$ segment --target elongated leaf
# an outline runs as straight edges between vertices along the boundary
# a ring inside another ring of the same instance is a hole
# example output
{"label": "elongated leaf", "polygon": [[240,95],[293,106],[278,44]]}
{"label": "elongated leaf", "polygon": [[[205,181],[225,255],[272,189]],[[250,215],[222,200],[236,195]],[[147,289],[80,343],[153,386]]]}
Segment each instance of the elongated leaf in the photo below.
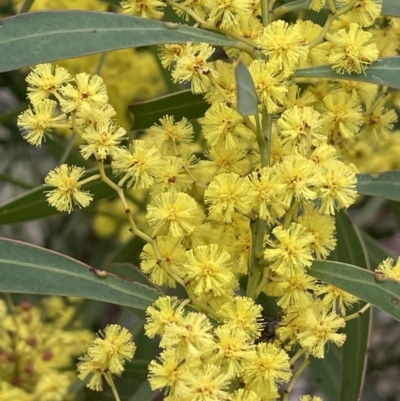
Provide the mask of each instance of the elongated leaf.
{"label": "elongated leaf", "polygon": [[238,101],[237,106],[239,113],[244,116],[258,115],[258,99],[254,83],[251,75],[246,65],[240,60],[235,71]]}
{"label": "elongated leaf", "polygon": [[308,78],[326,78],[338,80],[342,79],[355,81],[368,82],[381,85],[385,85],[396,88],[400,88],[400,57],[388,57],[379,59],[366,69],[364,73],[356,75],[354,74],[351,75],[347,73],[340,74],[334,71],[330,65],[326,65],[301,69],[296,70],[292,77],[297,78],[303,77]]}
{"label": "elongated leaf", "polygon": [[238,42],[228,37],[211,32],[183,25],[160,22],[148,19],[113,13],[67,10],[69,11],[51,11],[23,14],[4,19],[0,28],[0,54],[8,56],[0,58],[0,72],[11,70],[40,63],[132,47],[138,47],[159,44],[196,42],[205,42],[215,46],[237,47]]}
{"label": "elongated leaf", "polygon": [[357,178],[357,191],[360,193],[365,195],[378,196],[397,201],[400,201],[400,170],[395,170],[393,171],[387,171],[382,173],[372,174],[359,174]]}
{"label": "elongated leaf", "polygon": [[400,283],[392,280],[378,281],[375,278],[375,274],[367,270],[348,264],[330,261],[314,261],[313,265],[307,272],[309,275],[340,288],[377,307],[385,311],[398,320],[400,320]]}
{"label": "elongated leaf", "polygon": [[209,106],[205,101],[201,95],[194,94],[189,90],[185,90],[154,99],[146,101],[130,104],[128,107],[130,111],[134,116],[134,123],[132,129],[135,130],[148,128],[156,123],[159,124],[159,119],[167,114],[174,116],[176,122],[185,117],[190,120],[203,117]]}
{"label": "elongated leaf", "polygon": [[316,358],[311,360],[310,367],[312,374],[318,385],[318,387],[324,394],[324,400],[329,401],[337,401],[339,398],[340,390],[341,386],[340,373],[341,368],[340,351],[336,346],[332,346],[327,351],[323,359]]}
{"label": "elongated leaf", "polygon": [[361,234],[366,247],[369,259],[369,265],[374,269],[385,259],[391,256],[389,251],[384,248],[381,244],[365,232],[362,232]]}
{"label": "elongated leaf", "polygon": [[[382,12],[381,14],[385,16],[400,17],[400,2],[397,0],[383,0],[382,7]],[[279,8],[284,12],[299,10],[304,10],[309,9],[311,4],[312,0],[297,0],[288,3]],[[326,2],[322,9],[329,9],[329,6]],[[339,5],[335,1],[337,7]]]}
{"label": "elongated leaf", "polygon": [[0,239],[0,270],[1,274],[0,291],[4,292],[71,296],[75,296],[107,302],[129,307],[142,312],[157,299],[160,294],[154,289],[139,283],[122,279],[110,273],[105,277],[98,277],[97,270],[74,259],[52,251],[25,243],[6,239]]}
{"label": "elongated leaf", "polygon": [[[49,189],[43,186],[39,186],[16,197],[0,205],[0,224],[12,224],[52,216],[61,213],[54,208],[48,205],[44,191]],[[97,180],[89,183],[83,187],[86,190],[93,194],[94,202],[115,194],[115,191],[101,181]],[[87,170],[87,177],[98,172],[96,168]],[[106,171],[111,169],[109,167]]]}
{"label": "elongated leaf", "polygon": [[[362,390],[365,372],[367,355],[367,350],[370,328],[370,310],[367,310],[360,318],[349,321],[346,325],[344,331],[346,335],[346,341],[341,350],[342,354],[341,363],[341,376],[340,395],[339,399],[343,401],[357,401]],[[336,222],[336,230],[337,246],[334,252],[336,260],[365,268],[369,267],[369,261],[366,248],[358,229],[354,226],[345,212],[342,210],[335,216]],[[348,311],[349,315],[358,311],[365,305],[365,302],[360,302]]]}
{"label": "elongated leaf", "polygon": [[151,390],[150,386],[147,380],[145,380],[138,389],[131,397],[128,401],[151,401],[155,399],[155,398],[159,393],[155,391]]}

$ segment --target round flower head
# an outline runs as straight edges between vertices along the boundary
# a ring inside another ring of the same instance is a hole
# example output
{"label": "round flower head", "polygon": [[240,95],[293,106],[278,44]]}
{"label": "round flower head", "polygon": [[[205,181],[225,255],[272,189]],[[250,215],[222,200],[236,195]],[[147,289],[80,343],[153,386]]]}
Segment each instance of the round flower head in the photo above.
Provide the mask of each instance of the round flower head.
{"label": "round flower head", "polygon": [[195,247],[186,253],[187,257],[187,262],[184,266],[184,270],[193,287],[196,295],[207,294],[211,294],[214,296],[219,296],[224,294],[227,288],[231,287],[233,283],[237,283],[232,271],[232,264],[230,255],[225,251],[218,248],[216,244]]}
{"label": "round flower head", "polygon": [[50,136],[52,128],[63,127],[67,126],[66,116],[63,114],[59,115],[55,115],[57,104],[55,101],[49,99],[45,99],[33,104],[33,111],[31,108],[21,113],[18,117],[17,125],[23,132],[23,137],[31,144],[35,146],[40,146],[46,135]]}
{"label": "round flower head", "polygon": [[287,88],[283,81],[283,78],[279,71],[276,64],[270,62],[266,62],[262,60],[255,60],[249,65],[249,70],[253,79],[257,94],[269,113],[273,113],[277,111],[278,107],[284,103],[286,96]]}
{"label": "round flower head", "polygon": [[102,78],[97,75],[91,75],[84,72],[76,75],[75,80],[75,86],[69,83],[61,88],[60,91],[64,99],[61,103],[61,106],[64,112],[67,113],[78,109],[81,105],[86,103],[91,106],[99,107],[109,102],[106,87]]}
{"label": "round flower head", "polygon": [[183,82],[191,81],[191,89],[193,93],[200,93],[205,92],[209,85],[208,78],[205,76],[212,70],[207,60],[214,52],[214,48],[205,43],[195,45],[188,43],[185,47],[181,55],[177,58],[175,67],[172,73],[173,82],[185,83]]}
{"label": "round flower head", "polygon": [[164,16],[164,12],[160,10],[166,7],[167,3],[159,0],[124,0],[120,2],[120,5],[124,14],[129,14],[137,16],[144,18],[148,18],[152,19],[159,20]]}
{"label": "round flower head", "polygon": [[117,157],[121,151],[120,142],[127,137],[125,137],[126,131],[122,128],[115,125],[112,121],[108,120],[109,121],[101,121],[94,126],[89,126],[84,132],[82,138],[88,143],[85,145],[80,145],[81,153],[86,160],[92,155],[95,155],[97,160],[104,160],[107,156],[111,156],[113,158]]}
{"label": "round flower head", "polygon": [[79,128],[83,131],[90,126],[93,127],[97,124],[103,124],[111,120],[116,115],[116,111],[114,109],[109,103],[98,106],[92,106],[84,102],[77,111],[76,116],[76,123]]}
{"label": "round flower head", "polygon": [[359,299],[351,294],[337,287],[330,285],[320,285],[318,289],[314,292],[318,296],[323,295],[323,304],[328,310],[335,311],[337,307],[338,307],[342,316],[346,316],[346,308],[350,308],[351,306],[359,301]]}
{"label": "round flower head", "polygon": [[234,392],[231,396],[230,401],[260,401],[260,397],[255,392],[242,389],[239,389]]}
{"label": "round flower head", "polygon": [[61,211],[71,212],[73,207],[73,202],[80,207],[87,207],[94,197],[87,191],[83,191],[80,189],[81,185],[78,180],[85,174],[85,169],[80,167],[70,166],[64,164],[49,172],[45,180],[46,185],[57,188],[50,191],[46,194],[47,200],[50,205]]}
{"label": "round flower head", "polygon": [[310,9],[311,9],[315,11],[319,12],[325,4],[326,0],[312,0],[310,5]]}
{"label": "round flower head", "polygon": [[329,342],[334,342],[339,347],[343,345],[347,335],[337,333],[338,329],[345,327],[345,322],[343,318],[334,313],[328,313],[326,309],[318,310],[309,309],[301,317],[303,324],[303,328],[298,335],[298,339],[302,347],[313,356],[317,358],[324,358],[324,353],[325,345]]}
{"label": "round flower head", "polygon": [[145,142],[142,140],[133,140],[128,150],[122,149],[116,154],[112,164],[113,173],[116,175],[125,175],[124,177],[127,181],[127,188],[133,186],[134,189],[144,189],[148,188],[152,185],[156,171],[161,161],[161,156],[158,150],[154,147],[147,147]]}
{"label": "round flower head", "polygon": [[251,0],[206,0],[206,5],[209,10],[208,21],[224,29],[229,29],[239,21],[245,19],[249,19],[251,15]]}
{"label": "round flower head", "polygon": [[50,64],[40,64],[33,68],[31,73],[26,77],[26,81],[28,84],[28,96],[33,105],[45,99],[59,90],[61,86],[71,80],[72,78],[68,71],[65,68],[57,66],[54,67]]}
{"label": "round flower head", "polygon": [[179,192],[168,192],[156,196],[153,200],[147,207],[147,212],[146,216],[150,225],[157,231],[163,227],[167,228],[171,236],[178,237],[187,235],[192,232],[196,225],[196,215],[198,212],[198,206],[196,202],[192,197],[185,193]]}
{"label": "round flower head", "polygon": [[292,374],[290,368],[289,355],[283,350],[270,343],[261,343],[256,345],[256,350],[252,352],[249,360],[244,363],[242,376],[246,385],[246,389],[251,390],[259,394],[275,392],[278,390],[278,385],[285,382],[288,382]]}
{"label": "round flower head", "polygon": [[159,144],[161,153],[167,155],[176,155],[176,151],[178,150],[178,146],[183,145],[188,145],[193,142],[193,128],[186,118],[182,118],[180,122],[175,122],[173,116],[167,116],[159,119],[161,125],[154,124],[149,130],[149,135],[153,137],[155,142]]}
{"label": "round flower head", "polygon": [[376,61],[379,56],[379,52],[374,43],[366,45],[364,44],[372,37],[371,33],[362,30],[358,24],[352,23],[348,32],[344,29],[339,30],[338,32],[327,38],[330,41],[336,45],[328,57],[328,61],[333,64],[333,68],[340,73],[346,72],[359,74],[363,72],[366,66]]}
{"label": "round flower head", "polygon": [[251,200],[248,196],[249,187],[247,181],[246,181],[238,175],[233,173],[227,173],[225,174],[220,174],[213,179],[206,190],[204,195],[205,203],[210,205],[209,207],[210,217],[215,220],[228,222],[232,221],[235,210],[243,214],[250,212]]}
{"label": "round flower head", "polygon": [[382,105],[374,108],[371,114],[367,114],[364,118],[364,125],[360,133],[363,137],[374,142],[379,142],[388,138],[393,128],[395,123],[398,121],[398,117],[394,109],[386,110]]}
{"label": "round flower head", "polygon": [[378,273],[382,274],[387,277],[394,280],[400,281],[400,257],[396,262],[391,258],[387,258],[381,263],[375,271]]}
{"label": "round flower head", "polygon": [[288,276],[305,272],[305,268],[311,266],[313,259],[310,244],[312,240],[312,235],[306,231],[304,227],[300,224],[292,223],[288,229],[285,229],[281,226],[276,226],[272,232],[276,238],[277,242],[268,241],[269,246],[264,252],[264,256],[266,260],[274,261],[271,265],[271,269],[279,275],[286,275]]}
{"label": "round flower head", "polygon": [[254,341],[260,334],[262,329],[262,325],[261,321],[262,315],[261,313],[262,309],[261,305],[256,304],[251,298],[240,296],[235,296],[233,300],[223,305],[217,312],[217,316],[226,324],[235,329],[244,331],[248,337],[250,341]]}
{"label": "round flower head", "polygon": [[252,131],[243,124],[243,119],[239,113],[235,110],[222,103],[214,103],[207,111],[204,117],[200,121],[202,128],[203,134],[210,146],[211,147],[218,147],[224,149],[233,149],[240,146],[245,146],[253,135]]}
{"label": "round flower head", "polygon": [[[42,401],[60,401],[64,400],[68,393],[69,386],[71,385],[71,380],[67,374],[62,374],[54,372],[50,372],[41,376],[34,389],[33,397]],[[18,401],[22,400],[18,396]]]}
{"label": "round flower head", "polygon": [[291,75],[300,62],[304,62],[307,58],[308,52],[308,48],[305,46],[303,38],[297,26],[289,24],[281,19],[273,22],[262,30],[258,38],[257,42],[260,47],[262,52],[269,57],[270,62],[277,65],[280,70],[282,70],[285,76]]}
{"label": "round flower head", "polygon": [[[358,24],[363,27],[368,27],[372,25],[375,21],[381,14],[382,8],[382,0],[359,0],[353,8],[346,14],[349,19],[353,22]],[[338,3],[341,7],[349,4],[350,0],[338,0]]]}

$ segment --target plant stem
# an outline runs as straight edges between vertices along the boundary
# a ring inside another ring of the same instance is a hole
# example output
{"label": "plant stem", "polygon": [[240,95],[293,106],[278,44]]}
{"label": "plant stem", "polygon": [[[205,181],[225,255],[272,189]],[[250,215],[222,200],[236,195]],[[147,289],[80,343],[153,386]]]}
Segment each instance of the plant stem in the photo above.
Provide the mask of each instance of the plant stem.
{"label": "plant stem", "polygon": [[35,1],[36,0],[25,0],[22,5],[18,13],[18,14],[27,13],[31,8]]}
{"label": "plant stem", "polygon": [[114,382],[110,373],[104,373],[104,376],[107,382],[111,388],[115,399],[117,401],[121,401],[116,388]]}
{"label": "plant stem", "polygon": [[358,311],[352,314],[345,317],[344,318],[344,319],[346,322],[351,320],[357,318],[361,317],[372,305],[369,303],[368,302],[365,306]]}
{"label": "plant stem", "polygon": [[288,387],[285,391],[282,401],[288,401],[290,393],[292,390],[297,380],[301,374],[306,368],[309,364],[310,363],[310,359],[307,357],[306,357],[302,364],[298,369],[291,379]]}

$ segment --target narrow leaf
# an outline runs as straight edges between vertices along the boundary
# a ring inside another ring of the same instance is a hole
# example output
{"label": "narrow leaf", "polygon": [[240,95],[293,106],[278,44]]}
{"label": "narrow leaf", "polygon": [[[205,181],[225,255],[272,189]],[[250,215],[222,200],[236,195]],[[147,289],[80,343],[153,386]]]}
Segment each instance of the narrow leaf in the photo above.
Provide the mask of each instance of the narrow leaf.
{"label": "narrow leaf", "polygon": [[130,104],[128,107],[130,111],[134,116],[134,121],[132,129],[135,130],[148,128],[154,124],[159,123],[159,119],[168,114],[174,116],[176,122],[185,117],[190,120],[203,117],[209,106],[204,100],[202,95],[194,94],[189,90],[185,90],[154,99]]}
{"label": "narrow leaf", "polygon": [[183,25],[159,22],[154,20],[113,13],[69,10],[67,11],[50,11],[30,13],[10,17],[2,20],[0,28],[0,54],[8,56],[0,58],[0,72],[12,70],[41,63],[132,47],[138,47],[159,44],[196,42],[205,42],[215,46],[237,47],[239,42],[231,38],[204,30]]}
{"label": "narrow leaf", "polygon": [[139,283],[122,279],[110,273],[104,277],[100,277],[97,273],[99,271],[74,259],[52,251],[25,243],[6,239],[0,239],[0,270],[1,274],[0,291],[4,292],[34,294],[72,296],[87,298],[129,307],[142,312],[157,299],[160,294],[154,289]]}
{"label": "narrow leaf", "polygon": [[395,170],[393,171],[387,171],[382,173],[372,174],[359,174],[357,178],[357,191],[362,194],[366,195],[383,197],[391,200],[400,201],[400,170]]}
{"label": "narrow leaf", "polygon": [[384,310],[396,319],[400,321],[400,283],[392,280],[377,281],[373,272],[348,264],[330,261],[315,261],[307,273],[312,276],[342,289],[354,295],[364,301],[370,303],[380,309]]}
{"label": "narrow leaf", "polygon": [[341,74],[338,73],[333,70],[331,65],[326,65],[301,69],[296,70],[292,77],[295,78],[303,77],[310,78],[327,78],[337,80],[350,80],[355,81],[368,82],[381,85],[385,85],[396,88],[400,88],[400,57],[388,57],[379,59],[365,70],[364,73],[358,75],[345,73]]}
{"label": "narrow leaf", "polygon": [[374,269],[385,259],[391,256],[389,251],[384,248],[381,244],[365,232],[361,232],[368,254],[370,267]]}
{"label": "narrow leaf", "polygon": [[241,61],[239,61],[235,71],[236,76],[237,94],[238,100],[237,107],[240,114],[244,116],[258,115],[258,99],[254,83],[251,75],[246,65]]}
{"label": "narrow leaf", "polygon": [[147,380],[145,380],[137,390],[131,397],[128,401],[151,401],[155,399],[155,398],[159,393],[155,391],[151,390],[150,386]]}
{"label": "narrow leaf", "polygon": [[[341,350],[342,353],[340,373],[341,372],[340,397],[338,399],[344,401],[357,401],[362,390],[365,372],[367,357],[367,349],[369,336],[370,318],[370,309],[360,317],[347,322],[344,331],[346,335],[346,341]],[[337,246],[333,254],[336,260],[342,262],[352,264],[360,267],[367,268],[369,264],[366,248],[358,229],[352,223],[346,213],[342,210],[335,215],[336,223],[336,230]],[[349,315],[358,311],[365,305],[365,302],[359,302],[348,311]]]}
{"label": "narrow leaf", "polygon": [[[50,189],[44,186],[39,186],[16,197],[0,205],[0,224],[11,224],[28,221],[60,214],[61,213],[48,204],[46,198],[44,191],[49,190]],[[83,187],[86,190],[93,194],[94,202],[115,194],[115,191],[101,181],[97,180],[89,183]],[[93,169],[87,170],[87,176],[97,173],[99,169],[95,168]],[[105,171],[110,170],[109,166]]]}

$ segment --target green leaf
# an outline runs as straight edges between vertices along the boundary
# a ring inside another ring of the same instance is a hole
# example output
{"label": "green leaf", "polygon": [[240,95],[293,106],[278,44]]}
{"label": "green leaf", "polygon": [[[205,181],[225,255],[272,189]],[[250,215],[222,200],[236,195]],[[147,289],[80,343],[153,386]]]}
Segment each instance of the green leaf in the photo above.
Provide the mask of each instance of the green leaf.
{"label": "green leaf", "polygon": [[[47,203],[44,191],[49,189],[43,186],[39,186],[16,197],[0,205],[0,224],[11,224],[28,221],[60,214],[61,213],[52,207]],[[89,191],[93,194],[94,202],[105,198],[116,193],[115,191],[101,181],[97,180],[84,185],[84,189]],[[98,172],[98,168],[87,170],[87,177]],[[105,170],[110,172],[110,166]]]}
{"label": "green leaf", "polygon": [[66,256],[43,248],[20,242],[7,239],[0,239],[0,268],[1,274],[0,291],[4,292],[34,294],[72,296],[82,297],[129,307],[141,312],[154,302],[160,294],[154,289],[139,283],[122,279],[110,273],[105,277],[100,277],[96,274],[97,270],[85,264]]}
{"label": "green leaf", "polygon": [[151,100],[133,103],[128,106],[129,110],[134,116],[134,123],[132,129],[135,130],[148,128],[154,124],[159,123],[159,119],[168,114],[174,116],[176,122],[185,117],[190,120],[203,117],[209,106],[204,100],[202,95],[194,94],[189,90],[182,91],[170,94]]}
{"label": "green leaf", "polygon": [[357,191],[361,194],[373,196],[380,196],[391,200],[400,201],[400,170],[395,170],[393,171],[387,171],[382,173],[370,174],[358,174],[357,179]]}
{"label": "green leaf", "polygon": [[316,381],[320,390],[324,393],[324,400],[329,401],[337,401],[339,398],[341,382],[340,379],[340,370],[341,366],[340,355],[340,350],[336,346],[332,346],[327,351],[323,359],[315,358],[311,360],[310,367],[313,377]]}
{"label": "green leaf", "polygon": [[[344,332],[346,335],[346,341],[341,350],[342,354],[341,363],[341,376],[340,395],[339,399],[343,401],[357,401],[362,389],[367,359],[367,351],[370,321],[370,310],[368,310],[360,317],[347,322]],[[335,250],[332,254],[337,261],[343,262],[366,268],[368,268],[369,262],[366,249],[358,229],[353,225],[345,211],[341,210],[335,217],[336,221],[336,230],[337,246]],[[348,311],[348,315],[356,312],[366,305],[364,302],[360,302]]]}
{"label": "green leaf", "polygon": [[383,0],[382,9],[382,15],[387,16],[396,17],[400,17],[400,2],[397,0]]}
{"label": "green leaf", "polygon": [[393,280],[377,281],[374,273],[362,268],[348,264],[330,261],[319,261],[314,261],[312,266],[307,272],[309,275],[340,288],[354,295],[364,301],[370,303],[380,309],[385,311],[398,320],[400,320],[400,283]]}
{"label": "green leaf", "polygon": [[237,95],[238,99],[237,108],[239,112],[242,116],[258,115],[258,99],[254,83],[251,75],[246,65],[241,61],[239,61],[235,70],[237,91]]}
{"label": "green leaf", "polygon": [[151,401],[160,393],[155,391],[151,390],[150,386],[147,380],[141,384],[141,385],[128,401]]}
{"label": "green leaf", "polygon": [[365,232],[361,233],[367,251],[369,260],[369,264],[373,269],[377,268],[380,263],[387,258],[390,257],[389,251],[388,251],[377,241]]}
{"label": "green leaf", "polygon": [[215,46],[237,47],[239,42],[231,38],[211,32],[183,25],[159,22],[154,20],[113,13],[69,10],[67,11],[51,11],[30,13],[19,15],[4,19],[0,28],[0,54],[8,56],[0,58],[0,72],[12,70],[41,63],[132,47],[147,46],[157,44],[180,43],[198,43],[205,42]]}
{"label": "green leaf", "polygon": [[357,75],[345,73],[341,74],[338,73],[333,70],[331,65],[326,65],[301,69],[296,70],[292,77],[295,78],[327,78],[337,80],[348,80],[366,82],[382,85],[386,85],[390,87],[400,88],[400,57],[388,57],[379,59],[369,67],[365,69],[364,73]]}

